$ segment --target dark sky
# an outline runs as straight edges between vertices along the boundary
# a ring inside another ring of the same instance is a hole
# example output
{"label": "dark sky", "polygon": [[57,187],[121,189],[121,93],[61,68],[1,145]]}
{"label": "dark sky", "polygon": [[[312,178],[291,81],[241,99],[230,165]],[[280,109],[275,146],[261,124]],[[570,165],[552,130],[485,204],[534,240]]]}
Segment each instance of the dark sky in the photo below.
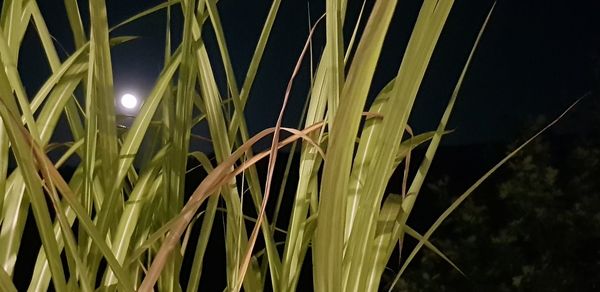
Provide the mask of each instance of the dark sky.
{"label": "dark sky", "polygon": [[[527,117],[542,114],[554,116],[598,82],[600,47],[600,1],[535,1],[514,0],[498,2],[465,81],[450,126],[458,130],[446,140],[452,143],[466,144],[514,139]],[[491,5],[491,1],[456,1],[428,70],[413,112],[410,123],[417,132],[434,129],[453,88],[476,35]],[[274,125],[288,79],[308,34],[308,0],[284,0],[277,19],[246,110],[249,127],[252,133]],[[163,64],[165,13],[160,12],[116,31],[114,35],[139,35],[140,39],[116,48],[112,51],[116,94],[131,91],[143,95],[148,93]],[[218,3],[238,83],[241,85],[261,29],[271,3],[265,0],[245,1],[222,0]],[[421,1],[399,1],[371,92],[377,93],[396,73]],[[34,32],[30,31],[26,38],[19,67],[29,94],[33,95],[49,72],[39,68],[47,67]],[[38,1],[51,32],[68,54],[74,50],[62,1]],[[142,10],[162,1],[108,0],[109,22],[113,25]],[[306,65],[297,80],[287,113],[286,124],[295,127],[307,92],[308,69]],[[220,83],[224,86],[224,76],[215,42],[209,30],[205,32],[206,40]],[[324,1],[310,1],[311,17],[313,21],[324,12]],[[354,22],[362,2],[349,0],[348,20]],[[322,26],[315,37],[315,52],[321,52],[324,37]],[[174,31],[181,30],[179,11],[175,9]],[[87,22],[87,1],[80,1],[80,6]],[[173,44],[179,43],[178,34],[174,33]],[[351,26],[345,34],[348,41]]]}

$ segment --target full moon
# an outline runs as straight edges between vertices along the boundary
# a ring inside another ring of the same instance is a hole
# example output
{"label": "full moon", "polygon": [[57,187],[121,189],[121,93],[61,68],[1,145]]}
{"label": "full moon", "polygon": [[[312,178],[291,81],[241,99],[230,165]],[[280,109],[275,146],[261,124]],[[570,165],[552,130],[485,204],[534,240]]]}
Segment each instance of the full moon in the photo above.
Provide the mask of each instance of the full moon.
{"label": "full moon", "polygon": [[127,109],[133,109],[137,106],[138,102],[138,98],[135,96],[131,94],[128,93],[121,96],[120,102],[123,107]]}

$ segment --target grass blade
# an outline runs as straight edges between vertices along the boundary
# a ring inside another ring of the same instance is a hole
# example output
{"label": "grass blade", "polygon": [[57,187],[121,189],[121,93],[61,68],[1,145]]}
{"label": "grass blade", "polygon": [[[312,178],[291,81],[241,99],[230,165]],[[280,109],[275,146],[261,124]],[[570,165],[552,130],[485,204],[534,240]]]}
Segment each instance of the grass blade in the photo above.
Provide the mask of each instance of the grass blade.
{"label": "grass blade", "polygon": [[466,276],[462,270],[444,254],[435,246],[428,240],[427,240],[420,234],[418,232],[407,225],[405,225],[404,228],[404,232],[417,240],[421,242],[422,241],[424,245],[449,264],[457,271],[464,276]]}
{"label": "grass blade", "polygon": [[16,292],[18,291],[14,285],[9,275],[3,270],[5,269],[0,268],[0,286],[3,292]]}
{"label": "grass blade", "polygon": [[57,291],[64,291],[66,288],[65,274],[63,269],[57,242],[54,237],[52,230],[52,223],[40,180],[37,174],[37,170],[31,158],[31,148],[24,139],[19,121],[6,106],[5,98],[0,99],[0,114],[5,124],[6,129],[12,145],[12,149],[18,163],[23,180],[22,185],[26,188],[26,192],[31,202],[34,215],[42,243],[48,259],[53,281],[54,287]]}
{"label": "grass blade", "polygon": [[497,170],[507,162],[526,146],[543,133],[550,128],[560,120],[574,107],[584,98],[590,94],[586,94],[578,99],[572,104],[556,118],[518,147],[516,148],[482,176],[452,203],[450,207],[443,212],[427,231],[408,257],[395,278],[390,289],[395,285],[397,281],[416,254],[422,247],[425,243],[449,215],[460,206],[461,203],[470,196],[475,189],[476,189]]}
{"label": "grass blade", "polygon": [[[315,267],[313,273],[315,280],[315,288],[319,291],[334,291],[343,286],[342,279],[342,273],[339,268],[342,267],[344,234],[345,209],[338,206],[346,206],[346,200],[355,138],[357,133],[362,112],[381,47],[395,7],[396,1],[377,1],[373,9],[349,71],[347,79],[341,96],[343,96],[333,123],[330,127],[330,138],[322,176],[321,195],[319,206],[319,217],[314,242]],[[331,87],[328,92],[328,96],[336,96]],[[328,111],[330,118],[333,112],[330,107]],[[338,85],[327,84],[329,87]],[[327,82],[335,82],[331,79]]]}

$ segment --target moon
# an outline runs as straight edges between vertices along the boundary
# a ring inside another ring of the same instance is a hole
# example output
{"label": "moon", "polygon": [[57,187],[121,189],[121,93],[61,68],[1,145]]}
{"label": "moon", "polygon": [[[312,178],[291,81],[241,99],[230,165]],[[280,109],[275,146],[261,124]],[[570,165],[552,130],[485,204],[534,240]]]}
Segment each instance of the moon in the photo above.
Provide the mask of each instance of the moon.
{"label": "moon", "polygon": [[120,102],[122,106],[126,109],[134,109],[138,104],[138,98],[132,94],[128,93],[125,94],[120,97]]}

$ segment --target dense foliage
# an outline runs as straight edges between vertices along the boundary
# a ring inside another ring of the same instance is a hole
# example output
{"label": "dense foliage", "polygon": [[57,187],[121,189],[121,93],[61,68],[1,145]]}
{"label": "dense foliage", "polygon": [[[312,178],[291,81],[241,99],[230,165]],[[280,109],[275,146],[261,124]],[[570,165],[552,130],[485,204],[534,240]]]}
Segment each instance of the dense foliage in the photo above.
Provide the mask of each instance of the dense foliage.
{"label": "dense foliage", "polygon": [[[600,182],[597,178],[600,168],[600,146],[596,137],[597,131],[589,131],[582,136],[573,128],[567,130],[570,135],[555,130],[552,134],[535,141],[514,159],[497,179],[497,185],[491,185],[479,191],[460,208],[453,217],[449,218],[434,240],[437,245],[464,270],[467,278],[451,270],[432,253],[426,252],[420,261],[420,268],[411,270],[405,279],[404,287],[410,291],[593,291],[600,289],[600,280],[597,275],[600,267]],[[450,192],[455,184],[451,175],[429,186],[436,205],[445,205],[453,197]],[[582,112],[585,118],[567,124],[572,126],[589,119],[591,110]],[[539,127],[539,119],[533,127]],[[587,106],[592,103],[588,99]]]}

